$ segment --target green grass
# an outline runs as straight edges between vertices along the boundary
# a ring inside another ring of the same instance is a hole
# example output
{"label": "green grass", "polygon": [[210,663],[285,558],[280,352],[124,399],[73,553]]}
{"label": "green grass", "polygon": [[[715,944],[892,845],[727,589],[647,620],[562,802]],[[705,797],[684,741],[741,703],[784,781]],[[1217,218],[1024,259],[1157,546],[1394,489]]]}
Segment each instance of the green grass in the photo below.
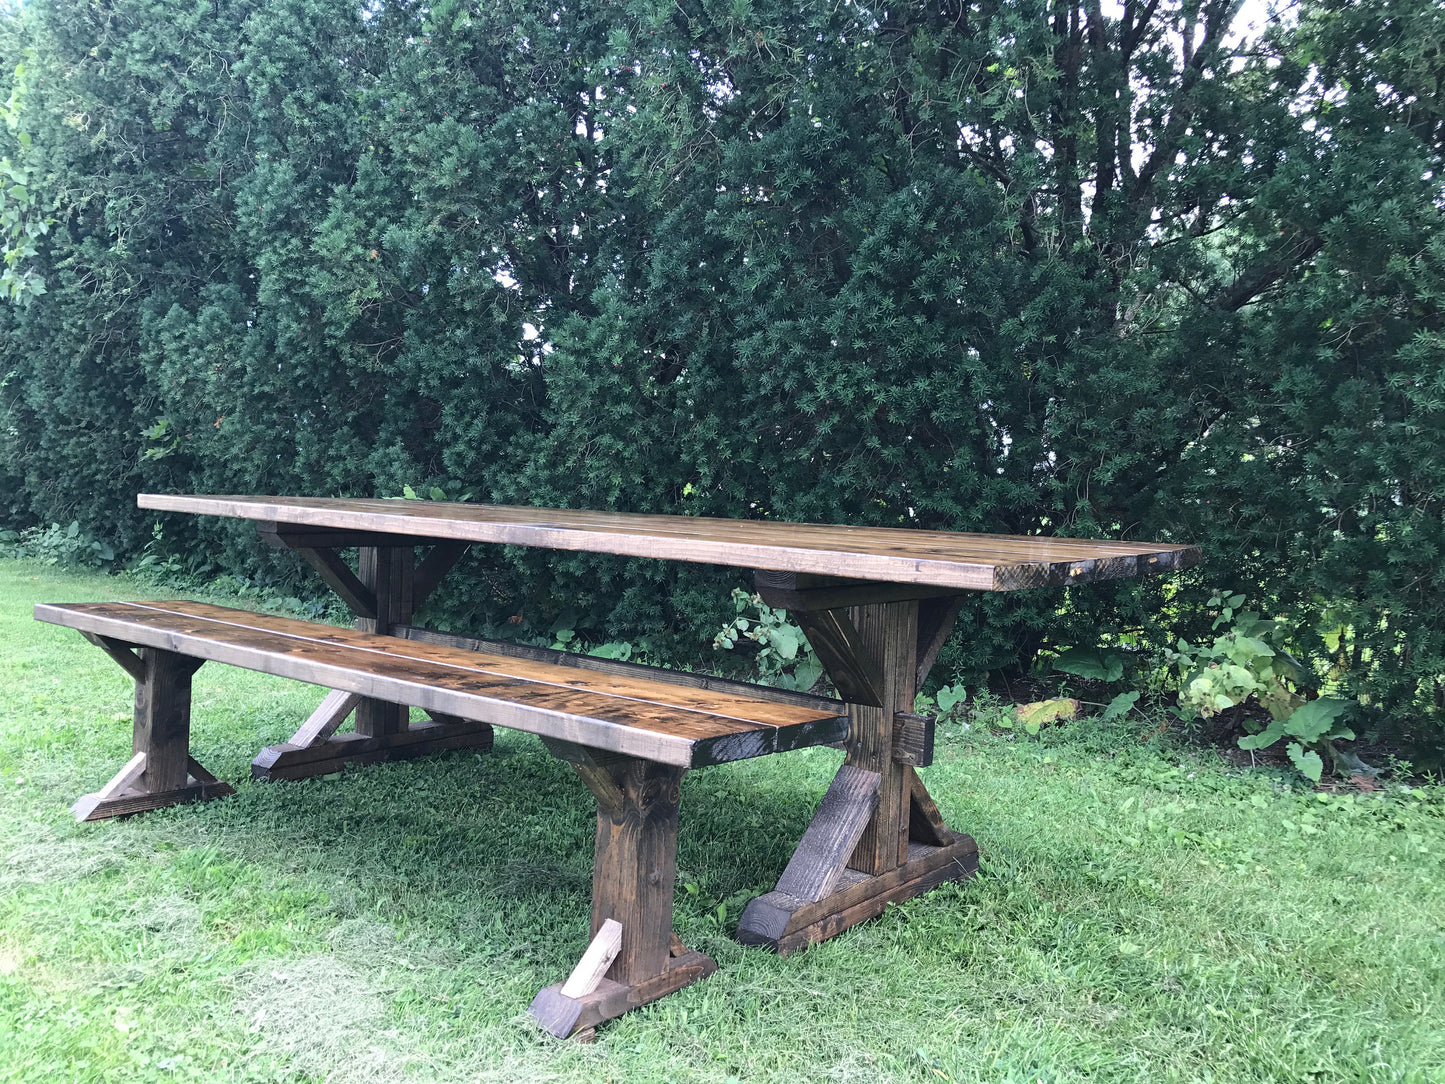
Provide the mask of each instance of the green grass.
{"label": "green grass", "polygon": [[1080,721],[1029,742],[951,727],[926,778],[950,823],[975,835],[984,853],[981,876],[910,902],[823,945],[785,960],[737,945],[731,933],[744,900],[771,887],[838,761],[827,749],[693,772],[684,788],[677,929],[720,963],[717,975],[605,1027],[591,1047],[547,1039],[523,1015],[534,991],[563,977],[585,945],[592,820],[584,787],[528,736],[501,731],[493,754],[452,754],[295,784],[251,784],[247,764],[260,745],[284,739],[321,695],[305,686],[209,664],[195,678],[193,753],[240,790],[232,799],[77,826],[67,804],[103,783],[129,755],[130,679],[75,633],[31,621],[32,603],[139,596],[133,583],[0,560],[0,1081],[342,1081],[1445,1081],[1445,794],[1436,788],[1322,799],[1275,775],[1234,772],[1208,751],[1141,742],[1137,732]]}

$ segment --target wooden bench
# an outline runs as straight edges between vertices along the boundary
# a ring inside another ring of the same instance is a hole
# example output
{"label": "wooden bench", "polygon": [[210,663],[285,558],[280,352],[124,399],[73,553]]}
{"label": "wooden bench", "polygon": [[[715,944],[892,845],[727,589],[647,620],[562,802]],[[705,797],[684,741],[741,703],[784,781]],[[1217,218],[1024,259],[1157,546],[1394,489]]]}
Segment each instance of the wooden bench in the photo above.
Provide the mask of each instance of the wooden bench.
{"label": "wooden bench", "polygon": [[[492,724],[538,734],[553,754],[570,763],[598,800],[591,930],[597,939],[620,928],[612,956],[589,954],[588,974],[545,988],[533,1003],[532,1014],[555,1035],[570,1035],[665,995],[716,970],[712,959],[686,949],[671,931],[680,783],[687,769],[843,740],[849,724],[843,705],[814,698],[790,703],[748,694],[740,683],[705,681],[682,684],[642,676],[636,667],[594,669],[492,653],[190,602],[38,604],[36,619],[77,629],[136,678],[133,757],[105,787],[75,803],[77,819],[91,820],[234,793],[189,755],[191,677],[206,660],[322,685],[334,691],[292,741],[267,748],[256,761],[268,778],[315,774],[317,757],[334,762],[400,757],[456,746],[490,746]],[[423,709],[432,717],[386,739],[329,733],[346,714],[346,700],[364,698]],[[878,774],[864,771],[855,784],[877,796]]]}

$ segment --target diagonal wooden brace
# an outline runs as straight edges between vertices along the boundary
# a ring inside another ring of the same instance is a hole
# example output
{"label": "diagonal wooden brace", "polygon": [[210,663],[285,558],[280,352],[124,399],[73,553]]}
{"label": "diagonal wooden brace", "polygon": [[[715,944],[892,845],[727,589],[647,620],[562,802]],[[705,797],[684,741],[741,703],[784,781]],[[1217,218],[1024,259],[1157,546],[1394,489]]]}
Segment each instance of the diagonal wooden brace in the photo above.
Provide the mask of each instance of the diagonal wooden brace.
{"label": "diagonal wooden brace", "polygon": [[776,890],[812,902],[822,899],[832,891],[877,806],[880,774],[845,764],[839,769],[777,884]]}

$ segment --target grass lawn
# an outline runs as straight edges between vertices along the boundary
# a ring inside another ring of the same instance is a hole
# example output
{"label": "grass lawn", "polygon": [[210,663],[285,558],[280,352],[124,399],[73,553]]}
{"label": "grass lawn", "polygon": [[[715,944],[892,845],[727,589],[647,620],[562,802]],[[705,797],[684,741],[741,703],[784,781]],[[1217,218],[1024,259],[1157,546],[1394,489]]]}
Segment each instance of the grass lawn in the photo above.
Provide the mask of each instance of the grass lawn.
{"label": "grass lawn", "polygon": [[731,934],[744,901],[772,886],[839,760],[826,749],[696,771],[685,783],[676,912],[680,936],[719,961],[717,975],[603,1028],[593,1046],[551,1040],[524,1017],[534,991],[564,976],[585,945],[593,819],[586,790],[530,736],[500,730],[492,754],[453,754],[300,783],[252,784],[248,761],[262,745],[284,739],[321,696],[311,687],[209,664],[195,677],[193,754],[240,793],[227,800],[78,826],[66,806],[103,783],[129,757],[131,681],[76,633],[31,621],[32,603],[139,596],[129,581],[63,573],[25,561],[0,561],[0,1081],[220,1081],[1445,1081],[1445,789],[1393,789],[1367,796],[1314,795],[1278,775],[1233,771],[1214,754],[1083,720],[1027,741],[951,726],[926,777],[948,821],[978,838],[983,870],[787,960],[737,945]]}

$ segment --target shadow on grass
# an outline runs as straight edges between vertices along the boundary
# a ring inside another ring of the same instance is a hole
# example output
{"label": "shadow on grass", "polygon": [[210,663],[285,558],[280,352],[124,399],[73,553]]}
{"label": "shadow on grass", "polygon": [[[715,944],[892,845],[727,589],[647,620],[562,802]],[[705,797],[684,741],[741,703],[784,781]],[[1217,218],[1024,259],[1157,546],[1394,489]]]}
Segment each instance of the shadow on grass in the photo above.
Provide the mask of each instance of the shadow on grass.
{"label": "shadow on grass", "polygon": [[[474,944],[495,937],[499,924],[513,943],[526,942],[554,964],[572,958],[587,936],[595,823],[595,800],[568,767],[547,755],[531,737],[499,731],[496,748],[488,753],[455,753],[350,771],[337,778],[281,783],[243,783],[233,798],[172,811],[154,820],[156,832],[169,834],[182,825],[235,856],[284,877],[301,877],[325,889],[339,918],[366,912],[430,940]],[[704,919],[730,934],[740,908],[716,922],[718,902],[769,890],[805,829],[838,755],[824,751],[783,757],[789,765],[738,764],[691,773],[684,782],[678,861],[677,925],[680,931],[707,929]],[[137,817],[127,827],[144,834],[149,830]]]}

